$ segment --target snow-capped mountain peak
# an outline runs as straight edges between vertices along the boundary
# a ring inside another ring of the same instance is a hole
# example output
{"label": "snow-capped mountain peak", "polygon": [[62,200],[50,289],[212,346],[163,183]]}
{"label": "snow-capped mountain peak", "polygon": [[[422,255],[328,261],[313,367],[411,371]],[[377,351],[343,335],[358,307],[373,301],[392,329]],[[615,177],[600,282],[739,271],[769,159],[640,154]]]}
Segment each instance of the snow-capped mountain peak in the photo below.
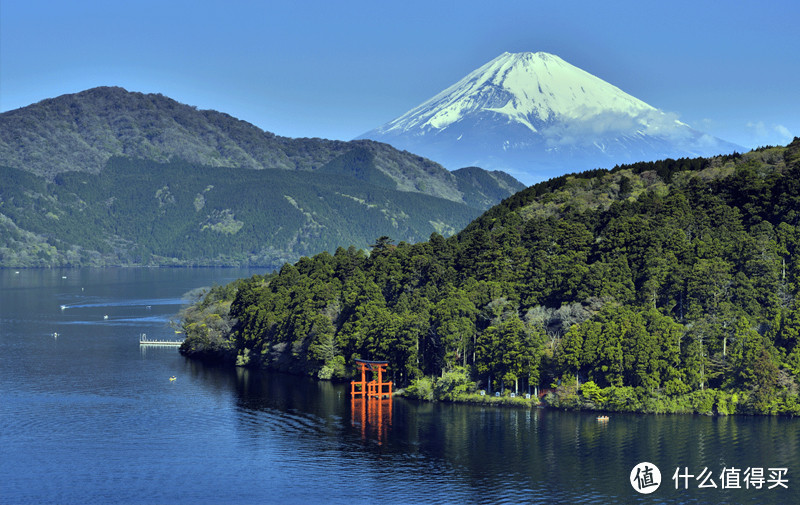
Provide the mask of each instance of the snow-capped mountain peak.
{"label": "snow-capped mountain peak", "polygon": [[701,133],[680,122],[675,114],[666,113],[626,93],[615,86],[551,54],[541,52],[505,53],[467,74],[457,82],[401,116],[361,136],[380,141],[429,157],[452,169],[468,165],[505,170],[526,182],[551,177],[554,168],[563,173],[624,163],[668,157],[711,155],[733,150],[739,147]]}
{"label": "snow-capped mountain peak", "polygon": [[379,131],[411,131],[415,128],[442,130],[470,114],[481,111],[488,111],[504,115],[511,121],[522,124],[534,132],[538,131],[535,125],[554,120],[575,119],[610,111],[627,114],[632,117],[640,115],[644,112],[656,112],[655,108],[623,92],[618,88],[566,62],[557,56],[542,52],[511,53],[505,52],[424,103],[383,127]]}

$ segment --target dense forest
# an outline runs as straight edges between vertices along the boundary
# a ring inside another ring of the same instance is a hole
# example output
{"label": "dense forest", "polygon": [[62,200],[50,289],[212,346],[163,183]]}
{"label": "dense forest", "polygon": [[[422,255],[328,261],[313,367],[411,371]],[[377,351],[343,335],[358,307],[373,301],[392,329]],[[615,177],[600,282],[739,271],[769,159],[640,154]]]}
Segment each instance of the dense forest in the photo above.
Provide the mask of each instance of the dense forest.
{"label": "dense forest", "polygon": [[393,190],[342,174],[318,172],[312,176],[288,170],[256,170],[199,166],[179,161],[164,164],[125,158],[112,158],[103,173],[64,172],[50,182],[24,171],[0,167],[0,218],[0,267],[142,265],[255,265],[271,267],[334,247],[342,241],[366,248],[376,235],[395,233],[411,241],[425,240],[433,230],[450,236],[482,212],[479,208],[419,193]]}
{"label": "dense forest", "polygon": [[798,391],[800,375],[800,138],[788,146],[762,148],[746,154],[642,163],[559,177],[529,188],[503,201],[448,240],[435,232],[426,243],[396,243],[385,235],[375,240],[368,255],[353,247],[306,257],[271,274],[216,287],[184,314],[184,354],[335,379],[349,378],[354,358],[388,360],[392,380],[415,396],[431,399],[458,398],[479,389],[506,395],[548,389],[544,402],[557,407],[656,412],[800,414]]}

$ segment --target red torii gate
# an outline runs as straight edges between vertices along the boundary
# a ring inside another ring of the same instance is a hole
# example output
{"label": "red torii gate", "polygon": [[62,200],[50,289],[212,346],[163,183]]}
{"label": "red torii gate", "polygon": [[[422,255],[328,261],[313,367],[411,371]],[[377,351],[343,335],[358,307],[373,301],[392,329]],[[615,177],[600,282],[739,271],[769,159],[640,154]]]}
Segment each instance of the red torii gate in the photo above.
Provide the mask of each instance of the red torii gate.
{"label": "red torii gate", "polygon": [[[360,366],[361,374],[361,381],[351,381],[351,394],[352,398],[360,397],[365,398],[378,398],[391,397],[393,393],[392,388],[393,383],[391,381],[383,382],[383,373],[386,372],[387,361],[354,360]],[[367,367],[373,374],[377,374],[377,378],[367,382],[366,377]],[[360,390],[355,390],[358,384]]]}
{"label": "red torii gate", "polygon": [[[355,360],[361,371],[361,381],[351,381],[351,409],[353,426],[360,424],[362,438],[366,441],[368,426],[370,431],[376,430],[378,442],[380,446],[387,435],[387,428],[392,424],[392,381],[383,382],[383,378],[388,362],[381,361]],[[373,374],[373,380],[368,382],[366,377],[367,369]]]}

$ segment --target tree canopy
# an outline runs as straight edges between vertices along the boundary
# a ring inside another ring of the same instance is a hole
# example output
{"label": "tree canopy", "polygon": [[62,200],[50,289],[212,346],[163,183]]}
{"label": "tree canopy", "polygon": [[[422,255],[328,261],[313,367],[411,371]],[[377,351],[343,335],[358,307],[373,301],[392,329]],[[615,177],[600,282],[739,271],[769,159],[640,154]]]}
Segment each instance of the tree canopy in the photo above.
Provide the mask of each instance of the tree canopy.
{"label": "tree canopy", "polygon": [[[368,255],[352,247],[305,258],[274,273],[239,282],[227,316],[233,325],[226,344],[241,364],[270,367],[329,378],[346,378],[354,358],[388,360],[392,380],[406,386],[423,377],[468,371],[477,388],[513,392],[554,388],[546,400],[554,405],[618,410],[777,413],[799,414],[800,340],[800,255],[800,139],[790,145],[707,159],[664,160],[560,177],[532,187],[504,200],[448,240],[434,232],[426,243],[393,243],[389,237],[378,237]],[[188,355],[205,351],[190,331],[183,349]]]}

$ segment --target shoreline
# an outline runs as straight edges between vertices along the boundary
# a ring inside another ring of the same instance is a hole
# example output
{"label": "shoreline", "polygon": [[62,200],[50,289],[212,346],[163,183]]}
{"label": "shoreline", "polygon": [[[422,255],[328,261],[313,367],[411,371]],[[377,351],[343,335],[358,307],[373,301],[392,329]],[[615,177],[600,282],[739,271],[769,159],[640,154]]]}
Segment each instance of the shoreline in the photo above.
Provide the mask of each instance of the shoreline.
{"label": "shoreline", "polygon": [[[625,409],[613,408],[609,405],[597,406],[580,395],[567,397],[557,391],[550,391],[540,399],[533,395],[528,400],[523,394],[512,397],[507,393],[497,396],[488,394],[480,395],[477,391],[464,393],[445,398],[425,398],[408,391],[411,386],[394,391],[394,395],[409,400],[430,403],[446,403],[509,408],[532,409],[536,408],[569,412],[585,412],[599,415],[618,414],[657,415],[693,415],[711,417],[741,416],[746,417],[778,417],[793,418],[799,414],[791,412],[777,412],[768,413],[750,412],[734,409],[733,413],[720,408],[716,400],[729,398],[740,393],[711,389],[707,389],[676,397],[663,397],[653,396],[642,399],[646,402],[669,400],[673,402],[670,406],[681,408],[641,409]],[[266,366],[255,366],[251,363],[246,366],[237,365],[233,359],[220,359],[220,355],[211,355],[207,353],[190,355],[181,350],[181,355],[190,360],[196,360],[207,366],[219,367],[230,370],[244,369],[258,373],[276,373],[309,378],[317,382],[329,382],[335,384],[347,384],[350,379],[322,379],[297,370]],[[697,397],[701,397],[702,403],[697,403]],[[696,400],[694,407],[690,402]],[[737,402],[734,407],[743,403]]]}

